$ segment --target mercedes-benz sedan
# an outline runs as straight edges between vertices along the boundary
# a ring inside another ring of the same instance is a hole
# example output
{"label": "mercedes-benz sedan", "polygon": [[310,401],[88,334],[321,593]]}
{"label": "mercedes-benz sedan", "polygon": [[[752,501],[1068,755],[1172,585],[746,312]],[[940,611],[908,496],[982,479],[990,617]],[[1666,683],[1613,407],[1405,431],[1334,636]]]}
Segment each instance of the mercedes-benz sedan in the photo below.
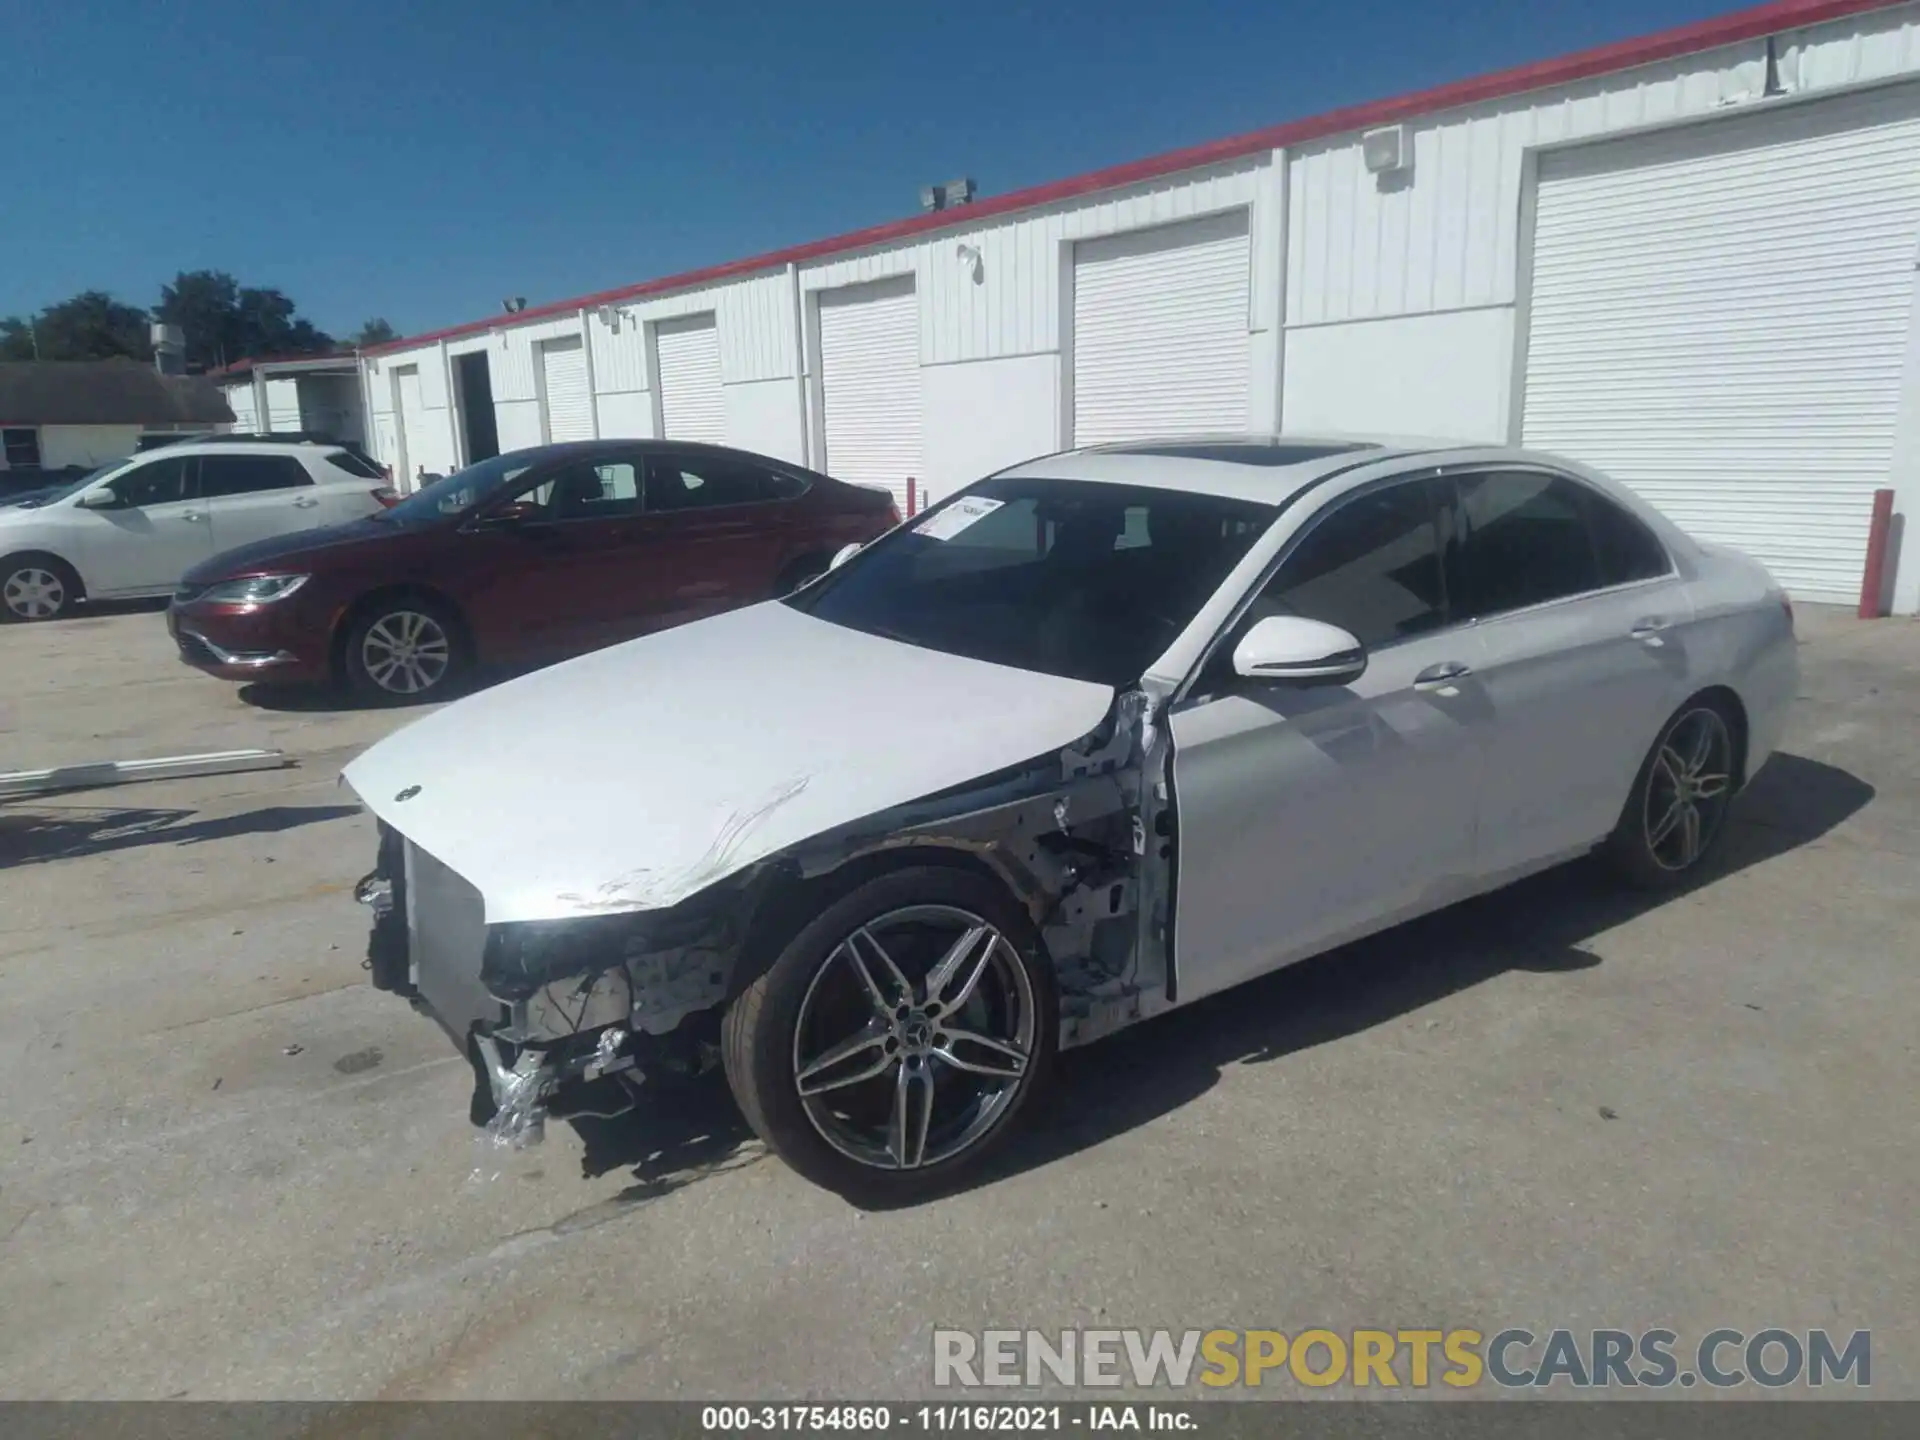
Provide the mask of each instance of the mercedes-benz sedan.
{"label": "mercedes-benz sedan", "polygon": [[1629,491],[1585,467],[1525,451],[1245,438],[1113,446],[1046,457],[991,475],[867,546],[797,593],[598,652],[457,703],[374,746],[344,776],[382,822],[378,865],[360,889],[376,910],[370,960],[374,984],[413,998],[469,1053],[497,1131],[536,1134],[542,1116],[604,1106],[650,1071],[721,1065],[753,1129],[804,1176],[867,1201],[912,1198],[968,1174],[1015,1126],[1047,1079],[1054,1053],[1596,848],[1632,883],[1675,886],[1709,862],[1732,799],[1774,750],[1797,679],[1792,609],[1756,562],[1689,538]]}

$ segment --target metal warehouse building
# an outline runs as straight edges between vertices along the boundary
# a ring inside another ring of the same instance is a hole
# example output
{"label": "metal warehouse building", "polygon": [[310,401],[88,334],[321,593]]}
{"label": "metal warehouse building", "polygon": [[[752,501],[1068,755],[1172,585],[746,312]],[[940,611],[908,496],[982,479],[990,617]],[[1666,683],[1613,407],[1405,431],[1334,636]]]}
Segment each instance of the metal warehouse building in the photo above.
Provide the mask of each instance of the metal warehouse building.
{"label": "metal warehouse building", "polygon": [[[364,359],[361,377],[379,456],[406,477],[546,440],[624,435],[726,442],[901,491],[910,475],[936,497],[1005,464],[1080,444],[1158,433],[1253,429],[1370,431],[1526,443],[1597,464],[1637,488],[1700,538],[1737,544],[1765,560],[1799,598],[1854,602],[1860,594],[1874,490],[1891,486],[1903,516],[1920,500],[1920,366],[1912,317],[1920,230],[1920,5],[1870,0],[1782,0],[1720,19],[717,267],[400,341]],[[1906,526],[1891,604],[1920,611],[1920,536]]]}

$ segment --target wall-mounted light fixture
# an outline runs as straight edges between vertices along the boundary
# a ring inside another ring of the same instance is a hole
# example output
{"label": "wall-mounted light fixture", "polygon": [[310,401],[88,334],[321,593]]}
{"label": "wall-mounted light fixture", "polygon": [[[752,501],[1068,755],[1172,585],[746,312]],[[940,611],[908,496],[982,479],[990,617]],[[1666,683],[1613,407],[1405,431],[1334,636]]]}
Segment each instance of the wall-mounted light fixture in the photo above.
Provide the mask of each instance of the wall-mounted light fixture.
{"label": "wall-mounted light fixture", "polygon": [[1377,175],[1396,175],[1409,170],[1413,162],[1412,136],[1408,127],[1402,124],[1382,127],[1364,132],[1361,138],[1363,163],[1368,171]]}
{"label": "wall-mounted light fixture", "polygon": [[963,242],[956,247],[956,256],[962,266],[968,269],[973,283],[978,284],[983,283],[983,255],[977,247]]}

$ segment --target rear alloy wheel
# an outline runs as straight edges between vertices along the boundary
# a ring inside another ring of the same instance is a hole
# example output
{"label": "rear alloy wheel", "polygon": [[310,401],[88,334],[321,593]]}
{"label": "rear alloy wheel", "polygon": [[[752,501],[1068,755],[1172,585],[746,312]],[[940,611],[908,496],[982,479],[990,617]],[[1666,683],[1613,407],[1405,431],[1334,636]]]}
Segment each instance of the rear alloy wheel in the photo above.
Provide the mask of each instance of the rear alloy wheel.
{"label": "rear alloy wheel", "polygon": [[920,1198],[973,1171],[1050,1074],[1058,1021],[1052,976],[1024,914],[994,881],[968,872],[931,867],[897,871],[871,880],[829,908],[790,943],[769,972],[746,991],[727,1013],[724,1053],[729,1081],[751,1125],[774,1150],[804,1176],[857,1200],[882,1203]]}
{"label": "rear alloy wheel", "polygon": [[350,628],[344,651],[349,682],[356,691],[368,697],[391,701],[420,700],[446,691],[463,666],[458,630],[452,619],[433,603],[408,598],[372,608]]}
{"label": "rear alloy wheel", "polygon": [[1710,855],[1721,834],[1734,789],[1736,754],[1733,725],[1723,706],[1709,699],[1691,701],[1670,721],[1644,763],[1617,829],[1608,842],[1607,854],[1623,877],[1644,889],[1670,889],[1696,874]]}
{"label": "rear alloy wheel", "polygon": [[6,564],[0,578],[0,611],[7,620],[32,622],[56,619],[69,612],[78,594],[77,580],[65,566],[49,558],[33,557]]}

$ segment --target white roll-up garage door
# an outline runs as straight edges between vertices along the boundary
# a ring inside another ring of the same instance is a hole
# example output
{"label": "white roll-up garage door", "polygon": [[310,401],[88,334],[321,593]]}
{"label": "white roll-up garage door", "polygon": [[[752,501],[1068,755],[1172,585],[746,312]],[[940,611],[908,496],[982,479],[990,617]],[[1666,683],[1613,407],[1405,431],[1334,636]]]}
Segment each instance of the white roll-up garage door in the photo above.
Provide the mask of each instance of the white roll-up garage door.
{"label": "white roll-up garage door", "polygon": [[1796,596],[1844,601],[1858,598],[1873,490],[1889,480],[1920,213],[1920,93],[1906,86],[1543,156],[1538,187],[1523,424],[1525,443],[1591,463],[1627,482],[1698,538],[1732,544],[1758,557]]}
{"label": "white roll-up garage door", "polygon": [[431,452],[426,430],[426,414],[419,370],[417,364],[396,368],[393,372],[400,424],[401,487],[410,490],[417,486],[420,469]]}
{"label": "white roll-up garage door", "polygon": [[547,439],[552,443],[590,439],[594,436],[592,403],[583,344],[577,336],[544,342],[540,347]]}
{"label": "white roll-up garage door", "polygon": [[1074,442],[1080,445],[1180,434],[1246,430],[1249,416],[1249,346],[1250,262],[1248,214],[1239,212],[1083,242],[1075,246],[1072,349]]}
{"label": "white roll-up garage door", "polygon": [[235,386],[226,391],[227,402],[235,417],[233,431],[239,433],[253,433],[263,428],[257,424],[255,397],[251,384],[243,386]]}
{"label": "white roll-up garage door", "polygon": [[907,478],[922,475],[922,386],[920,373],[918,308],[911,276],[820,293],[819,306],[825,457],[824,468],[836,478],[853,483],[886,485],[905,513]]}
{"label": "white roll-up garage door", "polygon": [[720,444],[726,440],[720,356],[715,316],[711,313],[662,322],[655,326],[663,432],[666,438]]}

